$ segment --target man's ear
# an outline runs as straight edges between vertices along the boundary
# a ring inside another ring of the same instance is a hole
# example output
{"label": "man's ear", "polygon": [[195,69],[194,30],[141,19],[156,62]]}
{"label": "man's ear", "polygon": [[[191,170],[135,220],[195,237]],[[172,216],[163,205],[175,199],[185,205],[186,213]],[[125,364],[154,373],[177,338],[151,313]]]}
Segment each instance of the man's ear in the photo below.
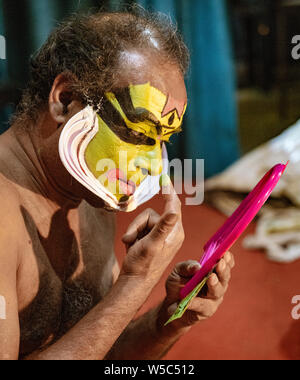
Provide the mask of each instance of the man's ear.
{"label": "man's ear", "polygon": [[73,115],[80,111],[83,107],[77,99],[75,99],[73,94],[70,88],[70,78],[64,74],[60,74],[55,78],[49,97],[49,112],[54,121],[59,125],[66,123]]}

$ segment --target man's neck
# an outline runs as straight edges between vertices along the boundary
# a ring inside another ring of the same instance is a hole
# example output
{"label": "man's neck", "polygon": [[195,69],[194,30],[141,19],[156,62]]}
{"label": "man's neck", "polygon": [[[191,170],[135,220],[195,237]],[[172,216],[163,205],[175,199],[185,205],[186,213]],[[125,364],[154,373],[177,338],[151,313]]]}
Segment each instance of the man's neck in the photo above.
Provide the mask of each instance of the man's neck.
{"label": "man's neck", "polygon": [[[55,209],[60,208],[64,208],[69,209],[78,207],[82,200],[81,192],[78,184],[66,171],[61,162],[58,151],[59,131],[50,124],[44,114],[35,126],[23,126],[13,125],[8,133],[11,139],[10,150],[16,160],[16,164],[20,166],[24,172],[24,179],[27,186],[32,186],[31,190],[40,194],[48,201],[49,205]],[[53,133],[49,133],[49,136],[44,137],[43,131],[47,130],[47,126],[49,131],[53,130]],[[23,180],[18,177],[17,181]],[[24,184],[20,183],[21,187]]]}

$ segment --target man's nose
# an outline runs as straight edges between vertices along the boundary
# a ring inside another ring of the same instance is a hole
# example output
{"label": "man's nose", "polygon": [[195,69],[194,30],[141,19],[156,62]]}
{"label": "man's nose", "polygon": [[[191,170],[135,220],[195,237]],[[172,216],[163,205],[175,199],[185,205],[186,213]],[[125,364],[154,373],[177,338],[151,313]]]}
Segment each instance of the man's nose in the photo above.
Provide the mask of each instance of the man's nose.
{"label": "man's nose", "polygon": [[158,144],[152,151],[147,152],[143,152],[143,154],[139,155],[136,160],[136,167],[138,167],[142,169],[147,170],[150,175],[152,176],[156,176],[162,173],[162,153],[161,148]]}

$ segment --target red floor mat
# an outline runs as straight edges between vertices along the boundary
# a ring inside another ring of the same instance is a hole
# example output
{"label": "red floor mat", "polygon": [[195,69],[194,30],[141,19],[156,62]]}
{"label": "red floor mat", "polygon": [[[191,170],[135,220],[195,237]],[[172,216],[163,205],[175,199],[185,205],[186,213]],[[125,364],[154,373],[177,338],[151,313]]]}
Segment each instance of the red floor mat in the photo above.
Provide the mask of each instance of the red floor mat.
{"label": "red floor mat", "polygon": [[[300,261],[287,265],[273,263],[267,260],[263,252],[253,251],[247,251],[241,247],[241,238],[231,251],[235,254],[236,264],[233,274],[230,287],[223,304],[215,316],[195,327],[172,348],[165,359],[178,360],[225,359],[300,359],[300,321],[293,320],[291,314],[293,306],[291,302],[293,296],[300,294]],[[206,206],[194,207],[183,206],[183,218],[186,234],[186,242],[162,280],[154,290],[143,310],[144,311],[161,301],[164,290],[164,282],[175,263],[190,259],[199,259],[202,253],[202,246],[225,221],[225,217]],[[119,214],[116,244],[116,253],[121,263],[125,253],[124,247],[120,241],[129,224],[137,214],[141,212],[142,208],[132,214]],[[159,198],[146,205],[161,212],[163,204]],[[251,233],[254,229],[253,224],[247,231]]]}

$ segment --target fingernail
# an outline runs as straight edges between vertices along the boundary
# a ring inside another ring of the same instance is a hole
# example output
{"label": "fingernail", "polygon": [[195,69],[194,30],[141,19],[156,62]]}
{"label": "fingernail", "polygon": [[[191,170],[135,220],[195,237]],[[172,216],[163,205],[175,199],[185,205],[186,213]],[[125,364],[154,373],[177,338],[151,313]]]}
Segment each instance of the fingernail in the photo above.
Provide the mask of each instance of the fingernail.
{"label": "fingernail", "polygon": [[129,235],[125,234],[122,238],[122,241],[126,241],[127,240]]}
{"label": "fingernail", "polygon": [[171,181],[170,177],[166,174],[162,174],[160,178],[160,186],[162,187],[166,187],[170,185]]}
{"label": "fingernail", "polygon": [[198,264],[194,263],[196,264],[190,264],[187,269],[189,271],[195,271],[200,270],[201,266],[202,265]]}
{"label": "fingernail", "polygon": [[168,314],[171,316],[174,314],[178,307],[178,304],[176,303],[174,304],[172,304],[168,309]]}
{"label": "fingernail", "polygon": [[214,273],[211,277],[211,281],[210,279],[212,285],[214,286],[218,283],[218,279],[216,275]]}

